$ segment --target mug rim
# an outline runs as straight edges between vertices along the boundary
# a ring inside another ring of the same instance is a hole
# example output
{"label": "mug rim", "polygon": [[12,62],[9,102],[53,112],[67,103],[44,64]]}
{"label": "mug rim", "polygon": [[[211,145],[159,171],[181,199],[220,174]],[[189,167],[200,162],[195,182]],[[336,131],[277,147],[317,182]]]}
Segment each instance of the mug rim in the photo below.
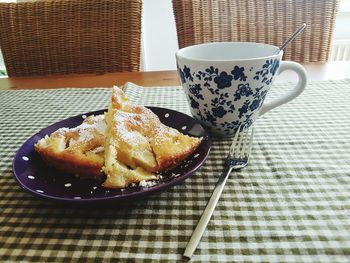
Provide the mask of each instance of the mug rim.
{"label": "mug rim", "polygon": [[[179,49],[175,54],[177,58],[179,58],[187,60],[205,62],[227,62],[246,61],[251,61],[255,60],[266,59],[278,56],[283,56],[283,50],[280,50],[279,49],[279,47],[270,44],[254,42],[209,42],[205,43],[192,45]],[[244,44],[251,45],[256,46],[254,45],[264,46],[275,49],[275,50],[280,52],[275,54],[264,56],[259,56],[248,58],[226,59],[208,59],[196,58],[185,56],[180,53],[182,53],[187,50],[193,48],[203,46],[217,45],[217,44],[221,45],[234,44]]]}

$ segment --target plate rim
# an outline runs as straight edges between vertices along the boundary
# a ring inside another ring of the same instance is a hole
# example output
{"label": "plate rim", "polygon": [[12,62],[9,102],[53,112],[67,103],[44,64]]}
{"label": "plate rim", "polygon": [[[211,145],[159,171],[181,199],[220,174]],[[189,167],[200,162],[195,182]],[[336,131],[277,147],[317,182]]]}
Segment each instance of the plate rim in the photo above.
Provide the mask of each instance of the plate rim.
{"label": "plate rim", "polygon": [[83,198],[79,199],[54,196],[38,192],[29,187],[21,181],[20,176],[15,171],[17,165],[16,160],[20,158],[19,154],[26,144],[38,136],[42,138],[47,134],[46,130],[58,125],[62,122],[66,122],[73,119],[80,118],[83,120],[84,115],[88,116],[93,115],[102,114],[108,110],[106,109],[96,110],[75,115],[55,122],[43,128],[25,140],[17,150],[13,158],[12,165],[12,173],[20,187],[36,197],[48,200],[55,202],[71,204],[96,204],[107,203],[105,204],[113,203],[118,204],[118,201],[131,201],[140,197],[146,196],[167,190],[193,176],[198,169],[203,165],[208,158],[212,145],[212,140],[209,132],[199,121],[194,119],[192,116],[176,110],[163,107],[151,106],[144,106],[153,111],[153,109],[158,110],[164,110],[173,112],[177,114],[184,115],[194,121],[202,127],[204,131],[202,144],[203,142],[207,146],[205,154],[198,163],[183,175],[174,178],[168,182],[163,184],[155,185],[157,187],[151,187],[146,190],[136,191],[130,193],[112,196],[108,196],[95,198]]}

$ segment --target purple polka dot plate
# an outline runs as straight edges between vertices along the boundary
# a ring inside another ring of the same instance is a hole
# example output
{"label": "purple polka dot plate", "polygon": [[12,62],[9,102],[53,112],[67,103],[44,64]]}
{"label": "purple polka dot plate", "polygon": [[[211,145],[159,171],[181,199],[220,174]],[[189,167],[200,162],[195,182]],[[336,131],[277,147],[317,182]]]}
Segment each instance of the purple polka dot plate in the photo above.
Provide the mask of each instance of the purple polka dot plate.
{"label": "purple polka dot plate", "polygon": [[177,166],[162,173],[159,181],[152,182],[144,184],[133,185],[122,189],[107,189],[101,186],[101,182],[93,179],[81,179],[75,176],[55,169],[46,165],[34,149],[34,145],[38,140],[62,127],[72,128],[81,124],[84,118],[88,116],[101,114],[107,110],[96,111],[82,114],[55,123],[43,129],[28,139],[18,150],[13,161],[13,173],[20,186],[35,196],[53,201],[65,203],[84,205],[101,204],[118,204],[120,200],[126,201],[144,197],[154,193],[162,191],[179,184],[192,175],[200,168],[208,157],[211,145],[211,140],[209,134],[201,125],[201,124],[188,115],[170,109],[155,107],[149,107],[160,119],[162,123],[178,130],[182,133],[203,138],[202,142],[193,154],[183,161]]}

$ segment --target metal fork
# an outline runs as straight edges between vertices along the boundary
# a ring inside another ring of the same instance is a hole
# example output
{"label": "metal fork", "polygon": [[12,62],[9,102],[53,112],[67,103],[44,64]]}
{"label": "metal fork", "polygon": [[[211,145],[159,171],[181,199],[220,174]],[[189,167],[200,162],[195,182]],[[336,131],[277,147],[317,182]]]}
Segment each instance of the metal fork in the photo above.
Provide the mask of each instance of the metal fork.
{"label": "metal fork", "polygon": [[205,209],[202,214],[200,219],[187,245],[183,255],[185,258],[190,259],[198,245],[202,236],[211,217],[225,185],[230,173],[234,170],[238,170],[246,166],[248,162],[252,146],[253,137],[254,131],[253,127],[251,128],[239,127],[234,137],[227,157],[225,161],[224,168],[218,180],[210,198]]}

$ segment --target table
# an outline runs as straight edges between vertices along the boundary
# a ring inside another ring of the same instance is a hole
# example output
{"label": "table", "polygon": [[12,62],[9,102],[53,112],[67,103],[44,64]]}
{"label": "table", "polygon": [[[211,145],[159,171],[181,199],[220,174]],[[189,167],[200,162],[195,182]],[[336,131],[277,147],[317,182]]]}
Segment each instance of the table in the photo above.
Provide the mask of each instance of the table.
{"label": "table", "polygon": [[[124,72],[100,74],[99,75],[91,74],[78,74],[37,77],[26,77],[4,78],[0,78],[0,90],[13,89],[53,88],[74,87],[78,88],[83,87],[87,88],[92,87],[108,87],[114,85],[121,85],[128,81],[132,80],[136,84],[143,86],[174,86],[179,85],[179,80],[176,71],[155,71],[153,72]],[[336,61],[338,62],[316,63],[305,63],[303,64],[306,69],[310,81],[318,80],[343,79],[350,76],[350,61]],[[294,80],[294,73],[288,71],[280,75],[276,81],[279,82]]]}
{"label": "table", "polygon": [[[249,165],[244,169],[231,175],[206,231],[191,262],[349,262],[350,254],[350,102],[350,80],[311,80],[304,93],[295,100],[266,114],[256,122],[255,140]],[[111,90],[98,84],[88,83],[101,89],[78,88],[39,90],[26,90],[24,85],[19,89],[0,91],[0,209],[0,261],[65,262],[183,262],[182,253],[204,208],[223,166],[223,160],[229,150],[230,140],[214,138],[209,158],[198,172],[182,184],[146,199],[114,207],[83,208],[62,206],[33,197],[18,186],[11,173],[11,162],[16,151],[26,139],[39,130],[56,121],[81,113],[106,108]],[[126,85],[126,94],[134,103],[171,108],[188,114],[189,110],[181,88],[177,86],[168,87],[144,88],[131,83]],[[276,97],[281,91],[293,86],[292,82],[281,82],[276,84],[269,94],[267,99]],[[43,80],[44,88],[49,83]]]}

